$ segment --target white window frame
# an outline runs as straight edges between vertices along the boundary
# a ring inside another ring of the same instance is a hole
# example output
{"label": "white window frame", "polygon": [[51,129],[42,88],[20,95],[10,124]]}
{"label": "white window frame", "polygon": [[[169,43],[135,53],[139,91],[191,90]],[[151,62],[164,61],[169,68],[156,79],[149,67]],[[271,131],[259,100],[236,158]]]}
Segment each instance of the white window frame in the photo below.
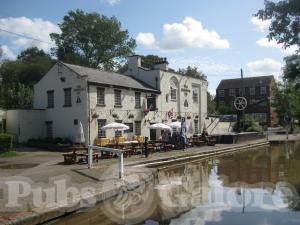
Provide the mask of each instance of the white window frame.
{"label": "white window frame", "polygon": [[106,137],[106,131],[101,129],[101,127],[105,126],[107,122],[107,120],[105,119],[99,119],[97,120],[98,132],[98,138],[105,137]]}
{"label": "white window frame", "polygon": [[[64,107],[71,107],[72,105],[72,88],[64,88]],[[70,95],[67,95],[68,94]]]}

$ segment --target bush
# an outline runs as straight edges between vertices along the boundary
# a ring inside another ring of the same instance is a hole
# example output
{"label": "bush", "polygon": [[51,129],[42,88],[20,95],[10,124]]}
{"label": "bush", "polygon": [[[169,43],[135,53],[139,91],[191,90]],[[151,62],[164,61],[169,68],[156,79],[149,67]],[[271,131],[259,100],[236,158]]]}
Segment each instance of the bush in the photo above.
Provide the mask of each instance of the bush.
{"label": "bush", "polygon": [[9,151],[12,147],[13,136],[10,134],[4,133],[0,133],[0,152],[7,151]]}
{"label": "bush", "polygon": [[[240,129],[242,129],[239,131],[244,132],[262,132],[262,129],[260,125],[259,127],[259,124],[252,119],[246,119],[244,122],[244,124],[242,124],[243,122],[241,121],[241,125]],[[236,123],[233,128],[234,131],[237,132],[238,132],[238,128],[237,123]]]}

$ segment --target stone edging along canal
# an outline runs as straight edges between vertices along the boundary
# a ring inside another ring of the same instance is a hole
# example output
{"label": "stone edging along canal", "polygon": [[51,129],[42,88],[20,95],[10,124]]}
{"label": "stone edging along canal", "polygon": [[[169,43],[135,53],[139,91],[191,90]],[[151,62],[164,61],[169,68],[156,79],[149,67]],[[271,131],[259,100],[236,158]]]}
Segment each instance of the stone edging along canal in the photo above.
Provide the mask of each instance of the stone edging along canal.
{"label": "stone edging along canal", "polygon": [[[174,164],[178,164],[186,162],[189,162],[201,159],[219,156],[219,155],[228,154],[239,151],[254,148],[261,147],[271,144],[267,141],[261,141],[254,143],[249,143],[241,144],[229,147],[223,147],[213,150],[202,152],[196,152],[192,154],[183,156],[171,157],[149,161],[144,161],[137,163],[126,165],[126,167],[130,166],[136,168],[143,167],[147,167],[151,168],[143,178],[138,181],[129,182],[129,181],[123,183],[108,190],[103,192],[96,193],[93,197],[96,198],[97,203],[100,203],[113,197],[117,196],[120,191],[124,190],[124,184],[127,190],[133,190],[141,185],[151,182],[157,176],[158,168],[162,168]],[[24,225],[45,224],[51,221],[75,212],[81,210],[80,201],[82,199],[78,199],[78,204],[76,204],[71,207],[62,206],[49,209],[36,210],[40,212],[32,212],[30,215],[19,218],[5,222],[3,225]]]}

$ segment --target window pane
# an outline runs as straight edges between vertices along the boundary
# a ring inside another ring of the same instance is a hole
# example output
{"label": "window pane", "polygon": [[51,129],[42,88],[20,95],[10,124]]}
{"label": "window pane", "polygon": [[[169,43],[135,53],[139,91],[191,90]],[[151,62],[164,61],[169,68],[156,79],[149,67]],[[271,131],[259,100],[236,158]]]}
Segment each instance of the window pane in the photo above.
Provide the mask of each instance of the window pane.
{"label": "window pane", "polygon": [[139,121],[135,121],[135,135],[141,135],[141,122]]}
{"label": "window pane", "polygon": [[106,135],[106,134],[105,130],[101,130],[101,126],[102,127],[106,125],[106,120],[104,119],[98,119],[97,123],[98,121],[98,137],[100,138],[101,137],[105,137]]}
{"label": "window pane", "polygon": [[176,101],[177,99],[177,89],[171,87],[171,99],[172,101]]}
{"label": "window pane", "polygon": [[194,120],[195,133],[198,133],[199,129],[198,131],[198,120]]}
{"label": "window pane", "polygon": [[72,101],[71,98],[72,100],[71,95],[71,88],[67,88],[65,89],[64,90],[64,97],[65,103],[64,101],[64,106],[70,106],[72,105]]}
{"label": "window pane", "polygon": [[103,88],[97,88],[97,104],[100,105],[104,105],[105,103],[105,89]]}
{"label": "window pane", "polygon": [[141,108],[141,93],[139,92],[135,92],[135,108]]}
{"label": "window pane", "polygon": [[197,90],[193,90],[193,97],[192,95],[193,101],[194,103],[198,103],[198,91]]}
{"label": "window pane", "polygon": [[115,105],[116,106],[121,106],[121,90],[114,90]]}
{"label": "window pane", "polygon": [[250,90],[250,95],[255,95],[255,87],[250,87],[250,89],[249,92]]}
{"label": "window pane", "polygon": [[54,91],[47,91],[47,100],[48,102],[47,107],[49,108],[53,108],[54,106]]}
{"label": "window pane", "polygon": [[262,86],[261,88],[260,86],[260,93],[261,95],[265,95],[266,93],[266,87]]}
{"label": "window pane", "polygon": [[219,97],[224,97],[225,93],[224,90],[219,90]]}

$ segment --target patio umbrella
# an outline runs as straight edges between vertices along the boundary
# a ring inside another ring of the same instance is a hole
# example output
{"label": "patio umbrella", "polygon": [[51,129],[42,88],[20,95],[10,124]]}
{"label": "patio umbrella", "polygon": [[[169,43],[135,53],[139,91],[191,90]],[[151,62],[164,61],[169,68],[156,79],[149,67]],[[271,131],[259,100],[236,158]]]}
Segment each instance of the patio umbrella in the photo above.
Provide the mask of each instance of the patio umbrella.
{"label": "patio umbrella", "polygon": [[101,129],[104,130],[111,129],[120,131],[121,130],[128,130],[129,128],[130,127],[126,125],[121,123],[114,122],[109,124],[108,124],[102,127]]}
{"label": "patio umbrella", "polygon": [[168,125],[172,128],[181,128],[181,122],[177,121],[175,122],[173,122]]}
{"label": "patio umbrella", "polygon": [[78,125],[78,130],[76,138],[76,142],[80,144],[85,143],[85,140],[83,128],[81,121],[80,121]]}
{"label": "patio umbrella", "polygon": [[157,124],[153,124],[148,127],[151,129],[155,129],[166,130],[170,130],[173,129],[169,126],[165,124],[161,123],[155,123]]}

